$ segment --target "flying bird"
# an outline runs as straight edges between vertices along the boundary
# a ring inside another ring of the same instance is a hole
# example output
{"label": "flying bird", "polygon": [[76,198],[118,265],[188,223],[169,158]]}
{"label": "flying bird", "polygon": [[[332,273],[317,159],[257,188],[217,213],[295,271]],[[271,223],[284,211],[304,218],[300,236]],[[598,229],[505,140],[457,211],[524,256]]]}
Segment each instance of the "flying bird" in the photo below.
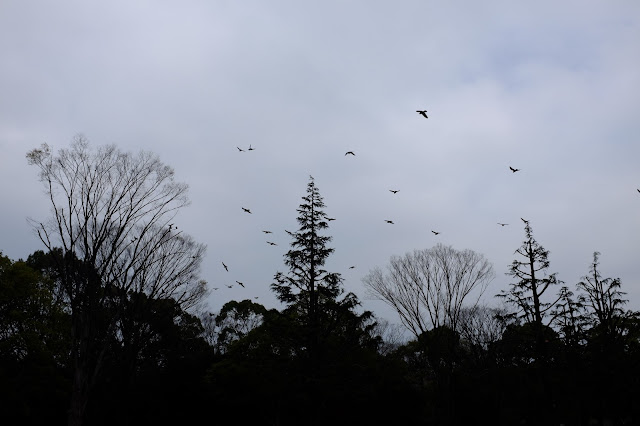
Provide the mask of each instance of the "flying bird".
{"label": "flying bird", "polygon": [[266,234],[269,234],[273,232],[266,230],[261,231]]}
{"label": "flying bird", "polygon": [[276,246],[277,244],[273,242],[267,241],[267,243],[273,246]]}
{"label": "flying bird", "polygon": [[432,230],[431,232],[435,234],[436,235],[440,234],[440,232],[437,232]]}
{"label": "flying bird", "polygon": [[355,156],[355,153],[352,151],[348,151],[345,153],[345,157],[347,155],[351,155]]}
{"label": "flying bird", "polygon": [[395,223],[391,220],[385,220],[385,222],[390,224],[394,224]]}
{"label": "flying bird", "polygon": [[518,171],[520,171],[520,169],[514,168],[510,166],[509,165],[509,169],[514,173]]}
{"label": "flying bird", "polygon": [[216,288],[213,288],[213,290],[218,290],[217,286]]}
{"label": "flying bird", "polygon": [[502,226],[503,227],[509,224],[503,223],[496,223]]}
{"label": "flying bird", "polygon": [[349,269],[353,269],[356,267],[354,266],[350,266]]}
{"label": "flying bird", "polygon": [[529,221],[522,218],[521,219],[525,224],[529,224]]}
{"label": "flying bird", "polygon": [[234,286],[230,285],[227,285],[227,288],[231,288]]}
{"label": "flying bird", "polygon": [[228,268],[226,264],[223,262],[221,262],[225,270],[228,272]]}
{"label": "flying bird", "polygon": [[236,280],[236,284],[237,282],[241,287],[245,288],[244,284],[241,282]]}
{"label": "flying bird", "polygon": [[253,147],[252,149],[251,143],[248,149],[250,151],[255,149]]}
{"label": "flying bird", "polygon": [[417,110],[416,112],[423,116],[424,117],[428,119],[427,112],[427,110]]}
{"label": "flying bird", "polygon": [[242,207],[242,210],[250,214],[252,214],[252,213],[249,209]]}
{"label": "flying bird", "polygon": [[394,194],[395,194],[400,191],[398,190],[388,190]]}
{"label": "flying bird", "polygon": [[236,148],[240,151],[238,152],[244,152],[244,150],[239,147]]}
{"label": "flying bird", "polygon": [[638,189],[637,190],[640,194],[640,189]]}

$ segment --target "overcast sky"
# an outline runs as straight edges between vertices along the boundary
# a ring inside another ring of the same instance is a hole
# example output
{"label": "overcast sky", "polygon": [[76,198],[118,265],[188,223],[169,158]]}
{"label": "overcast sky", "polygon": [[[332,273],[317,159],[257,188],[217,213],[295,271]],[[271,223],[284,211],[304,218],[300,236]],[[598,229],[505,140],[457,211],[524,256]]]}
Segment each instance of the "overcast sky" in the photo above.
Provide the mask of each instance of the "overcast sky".
{"label": "overcast sky", "polygon": [[[75,134],[82,133],[95,145],[114,144],[126,151],[151,150],[175,170],[177,179],[189,184],[192,204],[178,215],[175,224],[208,247],[201,274],[215,288],[208,303],[215,312],[227,301],[255,297],[268,307],[280,307],[268,287],[276,271],[286,271],[282,260],[291,240],[284,230],[297,230],[296,211],[312,174],[327,206],[334,252],[326,269],[344,274],[346,290],[356,292],[366,309],[398,322],[382,302],[369,300],[361,280],[373,267],[386,265],[390,257],[441,243],[482,253],[493,263],[497,275],[484,297],[487,303],[511,282],[505,274],[525,236],[521,217],[530,220],[536,240],[550,252],[550,270],[572,288],[588,270],[594,251],[601,251],[601,273],[620,278],[634,309],[640,309],[640,11],[640,1],[624,1],[343,1],[248,0],[240,1],[5,1],[0,2],[0,195],[2,202],[1,252],[15,260],[43,248],[26,220],[47,218],[50,209],[34,167],[28,166],[24,153],[46,142],[55,150],[68,147]],[[244,282],[247,288],[225,288],[236,280]],[[427,109],[428,120],[415,112]]]}

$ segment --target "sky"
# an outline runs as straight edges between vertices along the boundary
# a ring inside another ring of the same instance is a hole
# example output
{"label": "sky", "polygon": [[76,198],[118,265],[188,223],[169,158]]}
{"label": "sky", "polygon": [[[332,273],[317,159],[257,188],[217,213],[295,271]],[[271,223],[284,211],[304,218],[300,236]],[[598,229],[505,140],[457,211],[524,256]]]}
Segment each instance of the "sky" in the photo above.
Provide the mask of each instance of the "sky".
{"label": "sky", "polygon": [[[368,294],[362,280],[373,267],[385,268],[392,256],[440,244],[477,251],[492,262],[496,275],[483,297],[483,304],[496,305],[495,295],[514,281],[505,274],[525,236],[521,217],[530,221],[536,240],[549,251],[550,269],[571,289],[588,272],[594,250],[600,252],[600,270],[604,277],[619,277],[632,309],[640,309],[640,48],[640,1],[434,1],[430,0],[380,1],[209,0],[161,1],[4,1],[0,3],[0,184],[3,225],[0,229],[0,251],[15,260],[43,248],[26,218],[46,219],[51,212],[35,167],[27,165],[26,152],[46,142],[55,151],[67,147],[79,132],[97,146],[113,143],[126,152],[152,151],[175,170],[176,180],[189,184],[190,205],[175,218],[176,226],[208,246],[201,273],[212,289],[207,302],[214,313],[228,301],[252,298],[268,307],[282,308],[269,288],[277,271],[287,272],[283,259],[291,240],[284,230],[297,230],[296,212],[312,175],[333,220],[327,233],[335,251],[326,264],[328,271],[342,273],[345,289],[358,295],[364,308],[393,323],[400,322],[391,309]],[[427,110],[428,120],[415,111]]]}

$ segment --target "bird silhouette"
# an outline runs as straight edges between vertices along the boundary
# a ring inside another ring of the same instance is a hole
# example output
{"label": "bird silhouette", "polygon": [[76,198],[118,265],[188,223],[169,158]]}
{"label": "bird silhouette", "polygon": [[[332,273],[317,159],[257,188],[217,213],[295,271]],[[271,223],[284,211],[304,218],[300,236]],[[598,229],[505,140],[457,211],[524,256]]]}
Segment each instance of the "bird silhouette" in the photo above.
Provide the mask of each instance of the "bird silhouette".
{"label": "bird silhouette", "polygon": [[231,288],[234,286],[230,285],[227,285],[227,288]]}
{"label": "bird silhouette", "polygon": [[503,227],[509,224],[503,223],[496,223],[502,226]]}
{"label": "bird silhouette", "polygon": [[640,189],[638,189],[637,190],[640,194]]}
{"label": "bird silhouette", "polygon": [[400,191],[398,190],[388,190],[394,194],[395,194]]}
{"label": "bird silhouette", "polygon": [[242,207],[242,210],[250,214],[252,214],[252,213],[249,209]]}
{"label": "bird silhouette", "polygon": [[333,221],[337,219],[334,218],[327,218],[327,221]]}
{"label": "bird silhouette", "polygon": [[218,290],[217,286],[216,288],[213,288],[213,290]]}
{"label": "bird silhouette", "polygon": [[350,266],[349,269],[353,269],[356,267],[354,266]]}
{"label": "bird silhouette", "polygon": [[428,119],[427,112],[427,110],[417,110],[416,112],[423,116],[424,117]]}
{"label": "bird silhouette", "polygon": [[521,219],[525,224],[529,224],[529,221],[522,218]]}
{"label": "bird silhouette", "polygon": [[520,169],[512,168],[514,167],[509,166],[509,169],[514,173],[518,171],[520,171]]}
{"label": "bird silhouette", "polygon": [[252,149],[251,143],[248,149],[250,151],[255,149],[253,147]]}
{"label": "bird silhouette", "polygon": [[277,246],[277,244],[273,242],[267,241],[267,243],[273,246]]}
{"label": "bird silhouette", "polygon": [[351,155],[355,156],[355,153],[352,151],[348,151],[345,153],[345,157],[347,155]]}
{"label": "bird silhouette", "polygon": [[236,284],[237,282],[241,287],[245,288],[244,284],[241,282],[236,280]]}
{"label": "bird silhouette", "polygon": [[436,235],[440,234],[440,232],[437,232],[432,230],[431,232]]}
{"label": "bird silhouette", "polygon": [[385,220],[385,222],[390,224],[394,224],[395,223],[391,220]]}
{"label": "bird silhouette", "polygon": [[240,151],[238,152],[244,152],[244,150],[239,147],[236,148]]}
{"label": "bird silhouette", "polygon": [[270,234],[273,232],[266,230],[261,231],[266,234]]}
{"label": "bird silhouette", "polygon": [[228,272],[228,268],[226,264],[223,262],[221,262],[225,270]]}

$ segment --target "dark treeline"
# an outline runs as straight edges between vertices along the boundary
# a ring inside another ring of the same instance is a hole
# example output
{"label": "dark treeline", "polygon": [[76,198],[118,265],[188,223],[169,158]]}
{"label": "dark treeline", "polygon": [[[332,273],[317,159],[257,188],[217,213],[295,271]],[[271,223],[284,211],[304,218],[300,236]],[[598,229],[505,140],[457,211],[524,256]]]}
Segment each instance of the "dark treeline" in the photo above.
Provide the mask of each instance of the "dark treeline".
{"label": "dark treeline", "polygon": [[[71,221],[64,207],[54,207],[54,221],[34,224],[48,250],[37,250],[26,259],[16,261],[0,254],[0,423],[8,425],[193,424],[197,422],[282,425],[318,424],[511,425],[557,425],[636,424],[640,418],[640,322],[638,313],[626,310],[621,281],[601,276],[598,252],[582,280],[569,288],[550,272],[549,253],[535,240],[531,224],[525,220],[525,239],[508,271],[514,282],[497,296],[504,304],[499,308],[478,305],[472,296],[483,290],[494,275],[492,267],[479,253],[439,245],[392,259],[386,269],[375,268],[363,281],[369,290],[396,310],[412,339],[398,338],[398,329],[361,310],[357,296],[344,292],[342,275],[324,269],[325,261],[332,253],[324,203],[312,177],[298,210],[299,230],[290,233],[292,243],[284,258],[287,271],[275,273],[271,288],[285,307],[271,310],[251,300],[230,301],[218,312],[207,312],[200,303],[206,295],[196,270],[204,249],[162,219],[183,191],[180,185],[156,185],[172,175],[152,157],[137,157],[147,170],[136,172],[136,161],[119,170],[139,184],[149,178],[148,169],[158,168],[150,186],[139,185],[134,194],[148,193],[156,201],[167,195],[169,202],[145,205],[107,190],[101,193],[112,201],[76,210]],[[122,154],[105,148],[91,158],[82,140],[54,162],[46,148],[30,152],[30,161],[42,168],[41,179],[63,185],[75,181],[57,173],[73,162],[76,172],[87,162],[85,177],[114,171],[108,162]],[[118,226],[104,226],[105,211],[122,201],[113,214]],[[85,192],[79,190],[81,202],[92,204]],[[91,184],[90,192],[101,190]]]}

